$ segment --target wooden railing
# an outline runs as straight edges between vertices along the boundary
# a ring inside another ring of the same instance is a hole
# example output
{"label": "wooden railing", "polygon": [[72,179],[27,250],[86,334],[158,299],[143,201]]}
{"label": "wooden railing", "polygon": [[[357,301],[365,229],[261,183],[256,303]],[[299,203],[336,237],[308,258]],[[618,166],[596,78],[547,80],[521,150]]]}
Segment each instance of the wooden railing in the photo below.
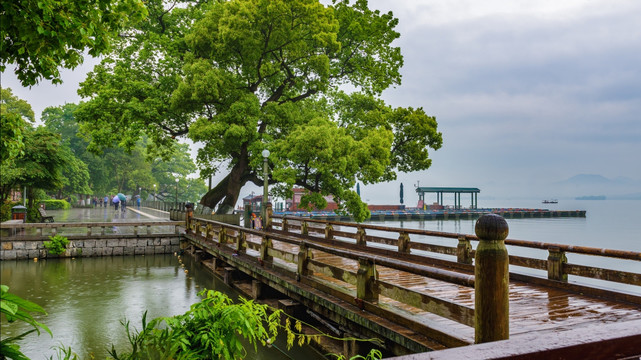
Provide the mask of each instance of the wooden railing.
{"label": "wooden railing", "polygon": [[[395,257],[386,258],[349,248],[335,246],[320,239],[303,239],[299,236],[282,234],[277,231],[260,231],[199,218],[191,218],[188,233],[196,238],[204,240],[200,245],[206,247],[213,243],[215,247],[226,246],[237,254],[253,256],[261,265],[267,264],[292,278],[312,286],[368,311],[384,317],[399,319],[398,315],[376,305],[380,295],[435,314],[468,326],[474,327],[474,309],[470,307],[408,289],[398,285],[378,279],[376,267],[381,266],[409,273],[436,278],[470,287],[474,287],[474,276],[407,262]],[[334,266],[315,259],[311,251],[321,252],[351,260],[359,264],[356,271]],[[408,320],[403,324],[419,332],[430,333],[448,346],[459,346],[467,344],[464,340],[447,338],[420,324]],[[326,278],[332,278],[352,286],[351,291],[348,287],[332,285]],[[260,238],[260,242],[248,241],[249,235]]]}
{"label": "wooden railing", "polygon": [[[402,274],[423,276],[471,288],[477,283],[474,260],[477,255],[473,245],[480,240],[477,236],[372,225],[297,218],[273,217],[266,225],[267,231],[254,230],[203,219],[189,218],[188,233],[201,240],[200,246],[214,248],[228,248],[236,254],[250,256],[262,266],[268,265],[295,279],[384,318],[392,318],[416,332],[428,334],[447,346],[463,345],[465,341],[389,311],[378,303],[381,296],[415,308],[423,310],[458,323],[475,328],[478,340],[480,322],[475,308],[401,286],[400,282],[392,282],[379,278],[377,267],[392,269]],[[603,257],[619,261],[633,261],[635,265],[641,260],[641,252],[612,250],[505,239],[505,244],[514,247],[548,250],[548,259],[539,259],[522,256],[509,256],[509,264],[547,271],[548,278],[513,273],[509,274],[512,279],[561,288],[567,291],[641,304],[641,296],[589,286],[567,283],[567,275],[585,276],[632,286],[641,286],[641,273],[611,270],[589,265],[567,264],[565,253],[571,253]],[[450,239],[455,242],[455,246],[432,244],[424,240],[431,237]],[[322,254],[330,254],[345,261],[322,261]],[[486,296],[493,302],[497,295],[484,295],[476,288],[476,299]],[[429,255],[434,253],[452,256],[452,261]],[[345,260],[356,266],[347,266]],[[248,241],[250,237],[261,241]]]}
{"label": "wooden railing", "polygon": [[[0,231],[2,231],[2,240],[27,239],[33,239],[44,238],[58,234],[72,238],[75,236],[90,236],[94,237],[107,236],[114,233],[114,227],[120,234],[124,233],[136,235],[145,233],[151,235],[158,232],[153,232],[152,228],[163,227],[173,227],[173,234],[179,234],[179,227],[185,225],[184,221],[154,221],[152,222],[98,222],[76,223],[4,223],[0,224]],[[140,228],[144,228],[143,233],[140,232]],[[99,232],[93,231],[99,227]]]}
{"label": "wooden railing", "polygon": [[[449,263],[450,267],[471,270],[464,265],[472,266],[475,255],[473,243],[478,241],[478,236],[416,229],[397,228],[375,225],[328,221],[303,218],[275,217],[271,225],[282,233],[300,233],[313,236],[321,235],[323,239],[341,241],[371,248],[370,244],[382,244],[388,249],[394,247],[398,254],[413,255],[419,251],[452,256],[457,264]],[[547,258],[543,259],[532,257],[509,255],[509,265],[524,267],[547,272],[547,281],[531,276],[512,273],[510,277],[555,286],[570,287],[582,292],[582,287],[567,283],[569,275],[635,286],[641,286],[641,273],[609,269],[587,264],[578,264],[568,263],[567,254],[588,255],[592,257],[608,258],[613,263],[634,263],[635,269],[640,269],[641,252],[606,249],[510,239],[506,239],[504,243],[512,249],[535,249],[547,251]],[[456,242],[456,246],[449,246],[413,241],[414,236],[424,238],[434,238],[451,239]],[[591,286],[587,292],[596,295],[613,295],[617,298],[639,302],[639,297],[623,294],[617,295],[610,291],[602,291]],[[396,238],[386,237],[379,234],[393,234]],[[373,231],[379,235],[369,235]]]}

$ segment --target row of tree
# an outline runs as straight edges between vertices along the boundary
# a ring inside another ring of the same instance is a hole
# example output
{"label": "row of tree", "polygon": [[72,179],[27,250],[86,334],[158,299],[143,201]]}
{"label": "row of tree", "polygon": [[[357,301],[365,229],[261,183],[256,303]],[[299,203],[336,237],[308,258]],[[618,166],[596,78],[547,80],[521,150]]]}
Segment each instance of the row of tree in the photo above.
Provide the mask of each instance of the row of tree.
{"label": "row of tree", "polygon": [[145,197],[154,195],[161,201],[174,201],[177,191],[178,201],[196,201],[208,190],[202,180],[186,176],[196,172],[196,167],[190,157],[188,146],[184,144],[177,144],[174,153],[168,161],[148,157],[146,139],[141,139],[128,152],[121,148],[109,148],[97,154],[89,151],[74,115],[79,105],[73,104],[46,108],[41,115],[44,126],[34,126],[34,114],[29,104],[13,95],[11,89],[3,87],[0,103],[2,107],[2,157],[0,185],[0,200],[5,203],[12,190],[27,188],[30,205],[41,197],[38,192],[40,190],[58,198],[80,195],[91,195],[101,198],[109,194],[114,195],[118,192]]}
{"label": "row of tree", "polygon": [[[105,0],[96,8],[80,11],[70,1],[26,0],[11,5],[5,12],[12,26],[2,27],[3,62],[17,62],[16,71],[23,84],[30,85],[42,77],[59,81],[57,67],[38,68],[42,64],[73,67],[78,64],[79,49],[88,49],[91,54],[104,54],[103,59],[80,85],[79,94],[86,99],[74,112],[91,152],[117,147],[132,151],[143,141],[150,156],[168,159],[178,149],[177,138],[187,138],[202,145],[198,152],[197,163],[203,179],[222,172],[222,180],[201,198],[200,203],[223,213],[232,211],[246,182],[262,186],[263,178],[261,151],[270,150],[268,181],[273,195],[290,199],[293,186],[307,189],[300,204],[321,208],[326,206],[325,196],[332,195],[342,211],[350,212],[357,221],[365,220],[370,213],[354,189],[357,181],[366,184],[395,180],[398,172],[425,171],[431,164],[427,150],[442,147],[442,134],[438,132],[436,119],[419,107],[390,107],[381,98],[382,91],[400,85],[403,60],[400,49],[392,44],[400,35],[395,29],[398,21],[392,14],[369,9],[367,0],[333,0],[330,5],[317,0],[228,0],[224,1],[162,0]],[[76,24],[79,31],[60,32]]]}

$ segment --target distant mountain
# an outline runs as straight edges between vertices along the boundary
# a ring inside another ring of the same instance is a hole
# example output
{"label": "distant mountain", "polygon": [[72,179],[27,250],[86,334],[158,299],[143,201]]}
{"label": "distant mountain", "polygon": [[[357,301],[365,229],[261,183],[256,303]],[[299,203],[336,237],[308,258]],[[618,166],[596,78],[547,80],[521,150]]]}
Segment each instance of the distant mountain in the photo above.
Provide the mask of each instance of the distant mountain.
{"label": "distant mountain", "polygon": [[601,175],[589,174],[580,174],[572,177],[566,180],[558,182],[555,184],[566,185],[564,184],[573,185],[603,185],[612,184],[614,181],[607,178]]}
{"label": "distant mountain", "polygon": [[611,196],[610,199],[617,200],[641,200],[641,192],[637,193],[627,194],[617,195]]}
{"label": "distant mountain", "polygon": [[550,184],[551,190],[555,190],[559,193],[558,197],[569,196],[573,197],[590,195],[595,194],[602,194],[609,199],[634,198],[641,189],[641,181],[623,177],[619,177],[612,179],[596,174],[580,174],[571,177],[568,179]]}

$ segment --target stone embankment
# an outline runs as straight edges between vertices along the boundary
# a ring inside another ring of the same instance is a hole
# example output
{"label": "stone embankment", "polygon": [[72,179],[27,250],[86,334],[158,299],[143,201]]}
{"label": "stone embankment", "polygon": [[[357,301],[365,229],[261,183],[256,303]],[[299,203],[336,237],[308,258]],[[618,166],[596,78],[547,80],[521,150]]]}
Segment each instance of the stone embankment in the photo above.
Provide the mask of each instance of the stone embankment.
{"label": "stone embankment", "polygon": [[66,257],[111,256],[142,255],[171,253],[179,251],[181,236],[176,234],[172,236],[164,235],[160,236],[121,235],[116,238],[108,238],[92,239],[88,238],[80,239],[71,239],[66,252],[61,255],[54,255],[50,254],[44,245],[44,240],[15,239],[2,241],[0,255],[0,260],[17,260],[39,258]]}

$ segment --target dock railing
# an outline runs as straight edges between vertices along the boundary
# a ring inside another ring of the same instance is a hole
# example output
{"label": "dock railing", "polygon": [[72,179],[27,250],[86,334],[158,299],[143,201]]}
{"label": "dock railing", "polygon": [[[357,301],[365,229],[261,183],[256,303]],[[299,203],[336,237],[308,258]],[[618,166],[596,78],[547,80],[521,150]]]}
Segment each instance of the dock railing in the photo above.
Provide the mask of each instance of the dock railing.
{"label": "dock railing", "polygon": [[[641,294],[641,273],[622,270],[631,268],[640,269],[641,252],[568,245],[510,239],[506,239],[505,243],[511,253],[521,253],[534,254],[535,250],[543,252],[542,256],[536,257],[532,255],[509,255],[509,265],[542,271],[547,274],[546,278],[511,271],[510,278],[555,287],[560,287],[596,296],[609,297],[618,300],[635,302],[641,304],[641,296],[602,288],[606,287],[623,288],[615,284],[621,284],[637,293]],[[316,236],[320,235],[325,239],[355,244],[376,251],[380,248],[393,249],[399,254],[404,254],[411,258],[416,254],[424,253],[450,256],[452,260],[442,260],[438,258],[430,258],[433,263],[473,272],[474,246],[479,240],[475,235],[453,233],[416,229],[396,228],[376,225],[275,216],[271,225],[284,233],[293,232]],[[436,238],[440,240],[449,239],[453,242],[451,246],[413,240],[413,237],[424,239]],[[582,285],[582,278],[601,280],[599,287]],[[580,264],[568,262],[569,254],[577,255],[575,260],[589,262]],[[612,268],[597,266],[593,263],[603,263],[605,259]],[[578,277],[576,283],[568,281],[568,274]]]}
{"label": "dock railing", "polygon": [[[466,326],[475,327],[475,311],[473,307],[413,290],[379,278],[378,268],[386,268],[412,275],[427,277],[470,288],[475,287],[474,264],[476,236],[441,232],[387,227],[383,226],[274,216],[266,232],[203,219],[190,218],[188,232],[196,239],[202,239],[199,245],[206,248],[228,248],[241,257],[248,256],[256,260],[260,265],[273,267],[295,279],[377,315],[395,320],[419,333],[428,334],[447,346],[460,346],[470,342],[405,318],[378,303],[381,296],[411,307],[425,311]],[[579,293],[641,304],[641,296],[583,285],[567,283],[567,274],[591,277],[632,286],[641,286],[641,274],[630,272],[610,270],[588,265],[569,264],[565,259],[565,252],[612,258],[617,260],[639,262],[641,258],[640,252],[610,250],[511,240],[505,240],[505,245],[548,250],[548,259],[541,260],[522,256],[509,256],[510,265],[530,267],[548,272],[548,278],[511,273],[509,278],[565,289]],[[450,246],[413,241],[414,236],[446,238],[453,241],[455,246]],[[330,255],[342,259],[339,265],[323,262],[328,257],[318,255]],[[431,257],[433,253],[451,255],[454,261]],[[394,233],[394,237],[383,236]]]}

